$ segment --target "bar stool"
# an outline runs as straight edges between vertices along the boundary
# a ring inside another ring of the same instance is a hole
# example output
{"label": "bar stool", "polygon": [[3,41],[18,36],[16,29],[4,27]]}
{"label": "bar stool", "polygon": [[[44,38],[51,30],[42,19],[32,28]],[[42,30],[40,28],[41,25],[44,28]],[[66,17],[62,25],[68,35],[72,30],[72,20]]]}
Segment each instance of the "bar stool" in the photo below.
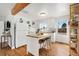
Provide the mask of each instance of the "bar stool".
{"label": "bar stool", "polygon": [[50,48],[51,50],[51,36],[47,37],[45,40],[47,49]]}
{"label": "bar stool", "polygon": [[[41,54],[42,52],[40,51],[43,51],[43,54],[44,52],[46,56],[51,55],[51,52],[49,50],[48,52],[49,46],[51,50],[51,36],[49,36],[44,38],[43,38],[39,40],[40,45],[40,49],[39,53]],[[42,49],[41,50],[41,48],[42,48]]]}
{"label": "bar stool", "polygon": [[42,44],[43,46],[45,41],[44,39],[43,39],[41,39],[39,40],[40,48],[43,48]]}
{"label": "bar stool", "polygon": [[51,46],[51,36],[49,37],[47,37],[39,40],[40,48],[45,48],[46,45],[48,49],[48,46],[52,47]]}
{"label": "bar stool", "polygon": [[[12,37],[10,33],[4,33],[1,35],[1,50],[3,47],[2,47],[3,45],[2,46],[3,38],[4,38],[4,45],[5,45],[5,43],[7,41],[7,46],[8,46],[9,40],[8,38],[10,38],[10,44],[12,48]],[[7,39],[6,38],[7,38]]]}

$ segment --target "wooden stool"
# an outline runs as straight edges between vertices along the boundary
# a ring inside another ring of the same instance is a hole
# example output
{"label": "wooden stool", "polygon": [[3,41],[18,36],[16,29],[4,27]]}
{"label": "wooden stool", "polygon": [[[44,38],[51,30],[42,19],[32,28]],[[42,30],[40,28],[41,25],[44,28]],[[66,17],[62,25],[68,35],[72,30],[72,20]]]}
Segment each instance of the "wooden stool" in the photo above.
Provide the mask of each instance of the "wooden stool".
{"label": "wooden stool", "polygon": [[[48,47],[49,45],[51,49],[51,37],[50,36],[39,40],[40,48],[42,47],[42,48],[46,45],[48,49]],[[43,46],[40,45],[44,44],[43,45]]]}
{"label": "wooden stool", "polygon": [[47,45],[48,46],[46,47],[51,49],[51,36],[50,36],[46,38],[45,41]]}
{"label": "wooden stool", "polygon": [[44,45],[45,40],[43,39],[41,39],[39,40],[40,48],[43,48],[43,46],[40,46],[43,44]]}

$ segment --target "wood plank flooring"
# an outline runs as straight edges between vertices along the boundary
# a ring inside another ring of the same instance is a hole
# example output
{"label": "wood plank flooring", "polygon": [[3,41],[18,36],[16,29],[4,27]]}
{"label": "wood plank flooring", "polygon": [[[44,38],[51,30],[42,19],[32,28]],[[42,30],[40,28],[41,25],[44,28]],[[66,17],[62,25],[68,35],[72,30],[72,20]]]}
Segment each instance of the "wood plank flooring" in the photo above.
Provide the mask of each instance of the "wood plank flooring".
{"label": "wood plank flooring", "polygon": [[28,55],[27,52],[27,46],[25,45],[18,48],[14,49],[12,49],[8,46],[4,48],[1,49],[0,47],[0,56],[33,56],[29,53]]}
{"label": "wood plank flooring", "polygon": [[69,56],[69,49],[70,49],[68,45],[58,43],[55,43],[51,44],[51,49],[46,49],[48,50],[42,49],[40,50],[40,54],[44,56],[46,55],[51,56]]}
{"label": "wood plank flooring", "polygon": [[[69,45],[67,44],[65,44],[57,42],[58,43],[55,43],[51,44],[51,49],[45,49],[43,48],[39,50],[40,52],[40,56],[78,56],[77,53],[74,49],[70,49]],[[71,52],[70,53],[70,51],[71,51]]]}
{"label": "wood plank flooring", "polygon": [[[69,56],[70,54],[69,49],[70,51],[69,45],[57,43],[52,43],[51,45],[51,49],[43,49],[45,48],[39,49],[40,56]],[[8,45],[6,48],[0,49],[0,56],[33,56],[31,53],[27,54],[27,45],[23,45],[25,46],[22,46],[18,48],[14,49],[10,49],[10,47]],[[72,51],[71,56],[77,56],[76,52],[73,50]]]}

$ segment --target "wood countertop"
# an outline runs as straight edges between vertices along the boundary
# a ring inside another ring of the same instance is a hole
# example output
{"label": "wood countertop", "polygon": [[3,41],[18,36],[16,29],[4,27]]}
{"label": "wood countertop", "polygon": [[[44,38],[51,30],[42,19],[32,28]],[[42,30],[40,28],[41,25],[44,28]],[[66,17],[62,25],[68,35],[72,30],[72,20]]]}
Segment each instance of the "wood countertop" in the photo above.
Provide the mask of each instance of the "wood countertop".
{"label": "wood countertop", "polygon": [[26,36],[34,38],[42,39],[48,37],[50,37],[50,34],[46,33],[43,34],[43,35],[31,34],[26,35]]}

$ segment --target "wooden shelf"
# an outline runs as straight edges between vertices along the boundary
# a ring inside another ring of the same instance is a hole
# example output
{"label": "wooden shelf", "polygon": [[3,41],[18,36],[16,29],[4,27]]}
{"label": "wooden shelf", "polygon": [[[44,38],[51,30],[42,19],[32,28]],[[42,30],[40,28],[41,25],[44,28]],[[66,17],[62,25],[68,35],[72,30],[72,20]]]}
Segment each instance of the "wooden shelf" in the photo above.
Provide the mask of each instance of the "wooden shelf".
{"label": "wooden shelf", "polygon": [[79,19],[79,2],[77,5],[76,3],[71,5],[70,6],[70,45],[72,49],[72,45],[78,53],[79,55],[79,48],[78,50],[79,46],[78,48],[79,44],[79,36],[78,38],[79,34],[79,21],[78,23]]}
{"label": "wooden shelf", "polygon": [[69,27],[72,29],[78,29],[78,27],[74,26]]}

